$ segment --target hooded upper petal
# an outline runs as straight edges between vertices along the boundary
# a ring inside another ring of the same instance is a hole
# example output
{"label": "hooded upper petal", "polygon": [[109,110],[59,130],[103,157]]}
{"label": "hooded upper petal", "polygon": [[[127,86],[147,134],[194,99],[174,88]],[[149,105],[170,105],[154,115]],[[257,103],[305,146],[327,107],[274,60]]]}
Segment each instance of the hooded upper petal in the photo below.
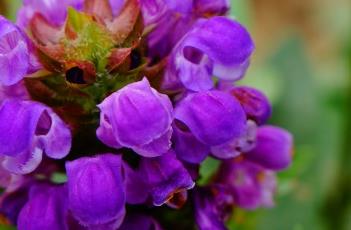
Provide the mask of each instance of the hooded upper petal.
{"label": "hooded upper petal", "polygon": [[74,161],[66,163],[66,167],[68,179],[68,190],[69,208],[74,216],[82,225],[90,227],[97,227],[100,225],[110,224],[112,221],[114,226],[118,227],[123,220],[125,213],[125,192],[122,178],[121,157],[117,155],[109,154],[104,154],[89,158],[88,157],[80,158]]}
{"label": "hooded upper petal", "polygon": [[145,77],[142,81],[130,84],[106,98],[99,106],[101,113],[100,127],[97,131],[98,138],[106,144],[112,147],[116,147],[121,146],[131,148],[141,155],[149,157],[162,155],[163,153],[167,152],[170,147],[170,141],[172,129],[171,125],[173,118],[173,109],[170,99],[165,95],[158,93],[155,89],[151,88],[148,81]]}
{"label": "hooded upper petal", "polygon": [[252,150],[248,152],[245,156],[248,160],[252,161],[268,169],[275,170],[281,170],[287,168],[290,164],[292,160],[293,140],[292,135],[287,131],[281,128],[267,125],[259,128],[257,132],[257,140],[256,147]]}
{"label": "hooded upper petal", "polygon": [[177,104],[175,111],[175,119],[179,120],[186,125],[197,139],[205,144],[212,146],[213,145],[219,145],[241,135],[245,129],[246,117],[244,112],[239,102],[234,98],[228,94],[214,90],[212,91],[207,91],[190,94]]}
{"label": "hooded upper petal", "polygon": [[[175,154],[173,151],[169,151],[169,152],[159,157],[151,158],[142,158],[140,164],[139,173],[144,176],[147,182],[149,188],[149,192],[152,198],[154,205],[159,206],[171,200],[174,196],[183,191],[193,188],[195,184],[191,177],[191,176],[181,162],[177,159]],[[180,206],[185,203],[181,203]]]}
{"label": "hooded upper petal", "polygon": [[195,91],[207,90],[213,88],[212,76],[216,76],[220,79],[234,81],[243,76],[248,66],[250,56],[254,49],[253,41],[246,29],[237,22],[220,16],[209,19],[199,20],[193,27],[181,40],[172,52],[169,64],[166,70],[166,75],[170,75],[167,80],[181,81],[185,88]]}
{"label": "hooded upper petal", "polygon": [[27,73],[30,66],[30,54],[29,49],[25,35],[21,32],[19,28],[9,21],[1,16],[0,17],[0,84],[7,86],[13,85],[19,82]]}

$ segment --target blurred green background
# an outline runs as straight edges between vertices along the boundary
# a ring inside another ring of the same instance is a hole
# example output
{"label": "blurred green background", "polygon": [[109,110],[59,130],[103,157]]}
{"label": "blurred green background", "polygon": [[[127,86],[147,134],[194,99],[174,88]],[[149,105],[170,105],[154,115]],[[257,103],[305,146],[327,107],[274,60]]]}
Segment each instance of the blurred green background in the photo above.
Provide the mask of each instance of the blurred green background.
{"label": "blurred green background", "polygon": [[[236,211],[229,224],[231,229],[246,230],[256,229],[261,230],[312,230],[325,229],[342,230],[351,229],[351,151],[349,147],[351,142],[351,0],[232,0],[232,17],[237,19],[249,29],[256,43],[256,51],[246,78],[241,83],[257,87],[266,93],[273,103],[274,113],[270,123],[279,125],[291,131],[295,138],[295,148],[294,163],[290,169],[279,174],[279,186],[275,208],[258,210],[254,212]],[[0,5],[0,12],[13,20],[21,0],[1,0]]]}

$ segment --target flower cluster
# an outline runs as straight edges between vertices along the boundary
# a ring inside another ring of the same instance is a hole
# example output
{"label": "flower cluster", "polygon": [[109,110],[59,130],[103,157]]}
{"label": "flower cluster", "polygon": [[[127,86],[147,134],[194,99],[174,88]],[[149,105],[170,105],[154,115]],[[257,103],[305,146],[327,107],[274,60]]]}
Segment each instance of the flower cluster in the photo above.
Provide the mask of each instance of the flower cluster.
{"label": "flower cluster", "polygon": [[[265,95],[255,89],[234,83],[245,75],[254,46],[251,36],[241,24],[225,16],[229,9],[228,0],[187,0],[183,1],[161,0],[24,0],[15,24],[0,16],[0,184],[3,189],[0,198],[0,223],[18,226],[18,230],[112,229],[192,229],[195,224],[202,230],[226,229],[225,224],[235,207],[250,209],[272,206],[276,185],[275,172],[289,167],[292,157],[292,136],[281,128],[265,125],[271,114],[271,107]],[[218,170],[205,185],[198,185],[200,167],[206,158],[214,158],[221,162]]]}

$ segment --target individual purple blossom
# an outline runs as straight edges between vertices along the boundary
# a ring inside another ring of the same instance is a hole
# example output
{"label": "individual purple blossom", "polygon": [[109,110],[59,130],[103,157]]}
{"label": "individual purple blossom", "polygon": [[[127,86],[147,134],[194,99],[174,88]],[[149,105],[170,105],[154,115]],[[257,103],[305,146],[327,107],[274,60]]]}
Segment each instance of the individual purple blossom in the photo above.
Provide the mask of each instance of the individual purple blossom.
{"label": "individual purple blossom", "polygon": [[[151,198],[153,205],[160,206],[166,203],[170,206],[175,208],[179,208],[185,203],[187,196],[186,191],[194,187],[195,183],[187,170],[181,162],[177,159],[175,153],[172,151],[169,152],[159,157],[151,158],[142,158],[138,169],[134,171],[127,171],[126,176],[126,180],[132,180],[127,187],[127,193],[129,193],[129,202],[132,203],[145,202],[146,200],[145,191]],[[173,203],[173,199],[178,201],[181,203]],[[136,173],[140,175],[138,179],[134,174]],[[144,200],[139,198],[144,196]]]}
{"label": "individual purple blossom", "polygon": [[268,100],[268,99],[263,93],[256,89],[249,87],[245,86],[241,86],[239,87],[235,87],[229,92],[232,94],[239,100],[243,107],[248,118],[254,120],[258,125],[262,125],[263,124],[270,118],[271,114],[271,106]]}
{"label": "individual purple blossom", "polygon": [[14,173],[23,174],[30,173],[38,166],[42,159],[43,152],[52,159],[62,159],[69,153],[71,145],[71,134],[68,127],[51,109],[40,103],[29,101],[22,101],[13,99],[9,99],[4,101],[0,108],[0,154],[5,157],[2,165],[8,170]]}
{"label": "individual purple blossom", "polygon": [[58,185],[40,184],[34,186],[30,189],[28,201],[26,203],[19,214],[18,221],[17,225],[19,230],[44,230],[48,229],[57,230],[68,230],[68,227],[66,219],[68,214],[67,204],[66,189],[64,185]]}
{"label": "individual purple blossom", "polygon": [[214,17],[210,19],[199,20],[193,27],[181,40],[173,50],[169,59],[164,78],[163,85],[164,89],[172,89],[179,88],[179,83],[187,89],[194,91],[208,90],[214,87],[214,83],[212,77],[215,76],[219,79],[233,82],[241,78],[248,67],[250,57],[254,49],[254,44],[249,34],[244,27],[237,22],[224,17]]}
{"label": "individual purple blossom", "polygon": [[26,37],[18,27],[11,22],[1,16],[0,17],[0,85],[8,86],[13,85],[19,82],[31,69],[31,48]]}
{"label": "individual purple blossom", "polygon": [[69,208],[73,215],[79,222],[82,225],[92,229],[115,229],[122,224],[125,213],[125,193],[122,175],[122,161],[120,155],[106,154],[101,154],[94,157],[83,157],[71,162],[66,162],[66,167],[68,179],[67,183],[68,189],[68,194]]}
{"label": "individual purple blossom", "polygon": [[230,191],[233,197],[235,204],[242,208],[251,210],[260,207],[271,207],[274,205],[273,196],[276,191],[276,178],[274,172],[266,169],[258,165],[247,160],[239,159],[232,159],[234,160],[229,160],[222,163],[220,170],[216,178],[215,183],[226,186]]}
{"label": "individual purple blossom", "polygon": [[[179,158],[192,163],[198,163],[202,161],[209,152],[210,147],[224,144],[242,136],[245,132],[246,122],[246,116],[239,102],[233,97],[227,93],[215,90],[207,91],[189,94],[176,105],[175,112],[176,126],[178,121],[178,127],[175,131],[175,148]],[[189,148],[187,152],[186,148]]]}
{"label": "individual purple blossom", "polygon": [[98,138],[108,146],[116,148],[126,147],[132,149],[139,154],[146,157],[153,157],[162,155],[170,149],[171,143],[170,141],[172,132],[173,110],[171,102],[167,95],[161,94],[151,87],[147,79],[145,77],[142,81],[136,82],[128,85],[109,96],[98,106],[101,112],[100,119],[100,125],[97,131]]}
{"label": "individual purple blossom", "polygon": [[254,162],[268,169],[275,170],[282,170],[287,168],[290,164],[292,160],[293,143],[293,139],[291,134],[287,131],[281,128],[267,125],[259,128],[257,132],[257,139],[255,148],[250,151],[245,155],[246,159]]}

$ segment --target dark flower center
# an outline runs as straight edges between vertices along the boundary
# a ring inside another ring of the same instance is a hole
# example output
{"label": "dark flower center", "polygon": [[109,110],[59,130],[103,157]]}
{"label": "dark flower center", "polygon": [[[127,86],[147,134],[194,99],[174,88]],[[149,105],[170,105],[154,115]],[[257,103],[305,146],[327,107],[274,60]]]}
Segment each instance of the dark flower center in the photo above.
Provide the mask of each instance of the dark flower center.
{"label": "dark flower center", "polygon": [[66,72],[66,80],[71,83],[78,84],[86,84],[85,80],[84,79],[84,71],[78,67],[74,67],[70,69]]}

